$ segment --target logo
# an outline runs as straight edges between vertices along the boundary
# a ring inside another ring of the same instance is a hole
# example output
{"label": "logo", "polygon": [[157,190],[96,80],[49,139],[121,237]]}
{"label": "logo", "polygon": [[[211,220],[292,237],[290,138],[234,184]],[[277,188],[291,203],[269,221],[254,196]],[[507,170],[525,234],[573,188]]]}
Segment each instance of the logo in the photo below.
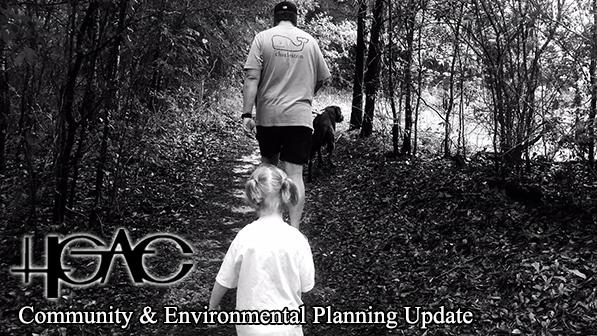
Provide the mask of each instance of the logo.
{"label": "logo", "polygon": [[286,36],[278,35],[274,35],[271,40],[272,42],[272,47],[274,50],[278,50],[292,52],[299,52],[303,50],[305,45],[310,41],[304,37],[296,37],[296,42],[290,38]]}
{"label": "logo", "polygon": [[[146,257],[158,254],[156,250],[151,247],[157,242],[169,242],[169,245],[174,243],[184,257],[190,257],[193,253],[191,246],[180,237],[170,234],[157,234],[146,236],[132,246],[127,230],[120,228],[116,233],[109,248],[99,237],[88,234],[75,234],[67,236],[62,239],[57,235],[46,235],[45,263],[43,267],[33,265],[32,256],[31,236],[23,236],[22,259],[22,265],[11,268],[11,272],[15,275],[21,275],[25,284],[29,284],[32,276],[39,275],[45,279],[46,299],[56,299],[60,295],[62,283],[75,287],[89,287],[96,283],[106,284],[112,271],[114,260],[120,258],[134,284],[168,285],[181,280],[193,269],[193,262],[184,262],[179,265],[179,269],[168,277],[160,277],[150,274],[145,263]],[[97,260],[96,268],[91,275],[75,276],[79,270],[70,268],[66,259],[67,255],[71,258],[93,258]]]}

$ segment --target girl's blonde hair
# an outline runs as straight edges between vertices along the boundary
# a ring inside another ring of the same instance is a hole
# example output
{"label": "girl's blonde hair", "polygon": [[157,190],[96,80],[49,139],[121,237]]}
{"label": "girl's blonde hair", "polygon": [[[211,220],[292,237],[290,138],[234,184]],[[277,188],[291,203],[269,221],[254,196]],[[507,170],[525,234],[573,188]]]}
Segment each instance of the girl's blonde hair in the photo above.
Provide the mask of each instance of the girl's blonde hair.
{"label": "girl's blonde hair", "polygon": [[278,208],[287,207],[291,205],[295,205],[298,201],[298,191],[297,187],[292,180],[290,180],[285,172],[275,166],[268,164],[261,164],[252,174],[245,186],[245,194],[249,204],[257,210],[261,210],[271,208]]}

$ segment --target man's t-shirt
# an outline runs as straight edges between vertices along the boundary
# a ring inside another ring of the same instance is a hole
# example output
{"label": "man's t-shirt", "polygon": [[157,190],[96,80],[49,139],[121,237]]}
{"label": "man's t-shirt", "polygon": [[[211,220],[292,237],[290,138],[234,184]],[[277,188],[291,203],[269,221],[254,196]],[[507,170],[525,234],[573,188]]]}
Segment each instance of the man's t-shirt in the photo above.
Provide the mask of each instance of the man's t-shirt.
{"label": "man's t-shirt", "polygon": [[[222,263],[216,279],[218,283],[227,288],[237,288],[236,309],[241,310],[296,310],[303,304],[300,293],[310,291],[314,285],[314,266],[311,250],[308,242],[304,235],[278,217],[265,217],[257,220],[241,229],[231,244]],[[302,329],[300,325],[236,325],[238,335],[302,335]]]}
{"label": "man's t-shirt", "polygon": [[282,24],[259,33],[254,38],[244,69],[261,70],[261,77],[256,98],[256,124],[262,126],[304,126],[312,128],[311,104],[314,94],[316,82],[324,80],[331,76],[317,42],[311,35],[290,24]]}

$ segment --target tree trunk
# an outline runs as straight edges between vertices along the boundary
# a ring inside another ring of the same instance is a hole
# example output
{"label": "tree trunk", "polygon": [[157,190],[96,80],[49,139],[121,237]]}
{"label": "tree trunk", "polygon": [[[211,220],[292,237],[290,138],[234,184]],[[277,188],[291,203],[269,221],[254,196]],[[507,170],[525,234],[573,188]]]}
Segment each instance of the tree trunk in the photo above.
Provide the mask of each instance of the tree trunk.
{"label": "tree trunk", "polygon": [[102,228],[100,224],[99,213],[101,206],[101,202],[105,172],[108,159],[108,144],[110,135],[111,119],[119,110],[119,103],[118,99],[119,91],[120,48],[122,43],[125,26],[126,10],[128,6],[128,0],[121,0],[119,4],[118,25],[118,35],[114,41],[110,54],[108,98],[103,119],[103,128],[100,149],[96,173],[94,196],[94,200],[89,219],[89,226],[93,229],[101,232]]}
{"label": "tree trunk", "polygon": [[6,165],[6,143],[8,127],[8,118],[10,110],[10,101],[9,94],[8,77],[6,71],[6,56],[5,43],[3,39],[0,39],[0,173],[4,172]]}
{"label": "tree trunk", "polygon": [[412,152],[415,156],[417,152],[418,142],[418,123],[419,113],[422,91],[422,79],[423,75],[422,56],[422,31],[424,26],[425,16],[425,6],[422,9],[421,21],[417,39],[418,51],[417,53],[418,57],[418,64],[417,87],[417,99],[415,105],[415,113],[413,126],[414,130],[413,145]]}
{"label": "tree trunk", "polygon": [[393,153],[395,156],[399,154],[399,127],[400,121],[397,113],[394,95],[394,86],[393,82],[394,70],[393,72],[394,65],[394,61],[392,51],[393,45],[393,30],[394,28],[392,20],[392,3],[390,0],[388,3],[388,94],[390,101],[393,119],[392,134],[392,143]]}
{"label": "tree trunk", "polygon": [[405,103],[405,113],[404,136],[401,152],[405,155],[410,155],[412,151],[412,136],[411,138],[413,121],[412,96],[412,85],[411,81],[412,76],[411,72],[412,70],[413,54],[414,50],[413,48],[416,11],[412,0],[410,0],[407,5],[406,12],[406,38],[407,48],[405,51],[404,81],[403,79]]}
{"label": "tree trunk", "polygon": [[[8,49],[4,40],[5,39],[0,38],[0,174],[3,173],[6,168],[6,144],[8,133],[8,120],[10,112],[10,95],[7,70],[7,57]],[[3,1],[0,5],[2,21],[5,22],[8,20],[4,15],[4,11],[7,7],[7,2]]]}
{"label": "tree trunk", "polygon": [[356,48],[354,77],[353,88],[352,108],[350,122],[350,129],[358,129],[362,126],[363,104],[363,77],[364,73],[365,45],[365,18],[367,11],[367,0],[360,0],[357,18],[357,39]]}
{"label": "tree trunk", "polygon": [[31,116],[32,96],[32,89],[30,88],[33,77],[31,67],[28,63],[25,67],[25,73],[23,79],[23,86],[21,92],[20,109],[20,113],[18,129],[20,138],[19,145],[17,153],[17,157],[20,157],[20,152],[22,149],[24,158],[28,181],[27,186],[29,197],[29,212],[30,224],[34,224],[36,219],[37,189],[37,177],[34,165],[33,152],[31,144],[32,114]]}
{"label": "tree trunk", "polygon": [[69,63],[69,67],[65,81],[60,93],[61,95],[60,106],[57,118],[55,132],[55,158],[54,167],[55,187],[54,198],[53,221],[56,224],[61,224],[64,220],[68,190],[68,176],[70,171],[71,159],[71,154],[74,143],[78,125],[73,115],[73,108],[75,97],[75,89],[78,76],[85,57],[85,52],[83,46],[86,31],[93,22],[98,3],[94,1],[89,4],[80,27],[77,33],[76,44],[76,55],[73,63]]}
{"label": "tree trunk", "polygon": [[593,22],[591,54],[590,67],[591,98],[588,121],[589,133],[589,158],[590,170],[595,169],[595,119],[597,112],[597,0],[593,0]]}
{"label": "tree trunk", "polygon": [[464,114],[464,109],[465,99],[464,92],[465,83],[464,79],[465,75],[462,61],[462,57],[459,57],[460,80],[459,87],[460,92],[459,115],[459,137],[457,153],[462,155],[463,158],[466,158],[466,134]]}
{"label": "tree trunk", "polygon": [[86,83],[80,110],[80,114],[81,118],[80,122],[79,137],[73,160],[72,175],[68,203],[71,208],[74,207],[76,189],[79,173],[80,164],[84,154],[83,149],[86,143],[88,134],[88,125],[96,109],[94,106],[96,86],[95,85],[95,80],[97,68],[96,66],[99,52],[99,36],[100,31],[105,25],[105,20],[102,20],[101,29],[100,24],[96,18],[92,28],[92,47],[95,51],[90,56],[89,64],[87,68],[87,74]]}
{"label": "tree trunk", "polygon": [[451,157],[451,149],[450,142],[451,126],[450,119],[451,115],[454,105],[454,80],[456,60],[457,60],[459,51],[459,39],[460,27],[462,19],[463,8],[464,4],[462,2],[461,6],[460,11],[454,33],[453,50],[451,63],[450,68],[449,85],[448,98],[448,102],[446,108],[445,121],[444,148],[444,157],[447,158]]}
{"label": "tree trunk", "polygon": [[372,134],[373,126],[373,120],[376,94],[379,82],[380,55],[380,37],[383,26],[383,8],[384,0],[376,0],[374,8],[370,39],[367,60],[367,68],[364,75],[365,89],[365,111],[360,136],[363,137],[367,137]]}
{"label": "tree trunk", "polygon": [[[60,224],[64,221],[68,184],[68,175],[70,168],[70,155],[74,142],[76,129],[76,125],[72,116],[72,107],[74,99],[74,86],[79,69],[71,69],[68,73],[67,78],[67,82],[63,89],[63,99],[57,120],[56,131],[56,145],[55,154],[56,156],[54,165],[55,187],[53,217],[54,224]],[[74,68],[79,68],[76,64]]]}

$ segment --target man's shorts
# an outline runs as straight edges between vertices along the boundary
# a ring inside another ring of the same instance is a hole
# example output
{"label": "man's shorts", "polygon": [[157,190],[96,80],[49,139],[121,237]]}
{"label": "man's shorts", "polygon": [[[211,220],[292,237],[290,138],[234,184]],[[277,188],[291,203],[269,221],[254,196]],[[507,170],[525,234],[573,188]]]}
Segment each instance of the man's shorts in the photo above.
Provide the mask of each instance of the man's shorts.
{"label": "man's shorts", "polygon": [[312,138],[312,130],[304,126],[257,126],[256,137],[259,143],[260,152],[262,156],[272,160],[275,156],[279,154],[279,160],[300,165],[307,163],[310,153]]}

